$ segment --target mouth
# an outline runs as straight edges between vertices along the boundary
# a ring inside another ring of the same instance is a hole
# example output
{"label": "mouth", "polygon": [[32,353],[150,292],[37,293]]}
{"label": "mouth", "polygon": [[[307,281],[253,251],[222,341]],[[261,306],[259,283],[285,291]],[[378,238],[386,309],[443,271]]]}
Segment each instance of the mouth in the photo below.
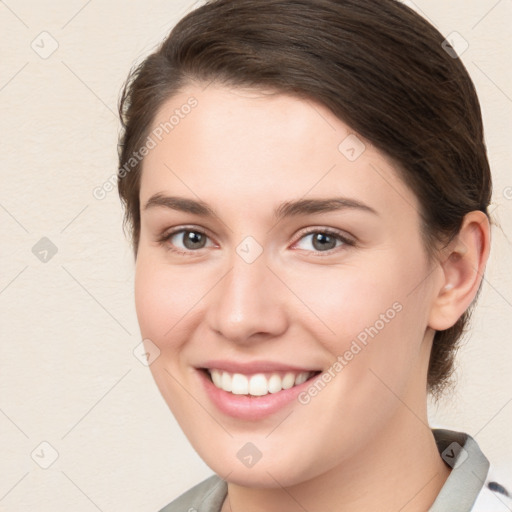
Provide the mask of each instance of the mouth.
{"label": "mouth", "polygon": [[204,362],[194,368],[206,395],[210,402],[222,415],[244,421],[253,422],[273,417],[273,415],[296,406],[298,395],[311,385],[311,380],[316,378],[323,371],[303,366],[293,366],[283,362],[261,360],[245,361],[222,360],[218,359]]}
{"label": "mouth", "polygon": [[321,371],[312,370],[308,371],[282,371],[262,372],[250,374],[236,373],[229,372],[225,370],[214,368],[202,368],[201,370],[216,388],[233,395],[243,395],[253,397],[262,397],[266,395],[273,394],[299,386],[321,373]]}

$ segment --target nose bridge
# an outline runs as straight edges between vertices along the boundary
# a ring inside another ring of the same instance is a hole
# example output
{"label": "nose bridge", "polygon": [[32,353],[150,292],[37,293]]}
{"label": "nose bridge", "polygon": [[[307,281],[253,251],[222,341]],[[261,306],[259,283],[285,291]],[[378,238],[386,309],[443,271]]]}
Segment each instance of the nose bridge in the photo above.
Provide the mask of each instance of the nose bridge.
{"label": "nose bridge", "polygon": [[218,285],[217,292],[209,306],[209,319],[211,328],[233,341],[242,342],[257,334],[269,337],[276,336],[286,328],[286,316],[281,296],[276,288],[278,281],[267,266],[268,262],[265,253],[250,240],[245,240],[237,247],[230,260],[230,269]]}

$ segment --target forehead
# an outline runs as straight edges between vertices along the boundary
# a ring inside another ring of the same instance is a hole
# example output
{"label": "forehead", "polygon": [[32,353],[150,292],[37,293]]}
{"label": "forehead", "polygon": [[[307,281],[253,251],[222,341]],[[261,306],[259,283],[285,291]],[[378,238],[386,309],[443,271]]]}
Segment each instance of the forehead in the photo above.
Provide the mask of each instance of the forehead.
{"label": "forehead", "polygon": [[156,192],[178,192],[189,197],[214,198],[225,206],[229,204],[246,205],[248,201],[256,208],[255,199],[262,205],[268,200],[269,205],[290,198],[340,194],[373,203],[373,207],[391,210],[396,215],[404,214],[404,210],[417,209],[416,198],[399,177],[392,161],[323,106],[313,101],[284,94],[245,89],[235,89],[211,85],[207,87],[190,86],[164,103],[155,117],[150,133],[156,145],[144,159],[141,186],[141,202]]}

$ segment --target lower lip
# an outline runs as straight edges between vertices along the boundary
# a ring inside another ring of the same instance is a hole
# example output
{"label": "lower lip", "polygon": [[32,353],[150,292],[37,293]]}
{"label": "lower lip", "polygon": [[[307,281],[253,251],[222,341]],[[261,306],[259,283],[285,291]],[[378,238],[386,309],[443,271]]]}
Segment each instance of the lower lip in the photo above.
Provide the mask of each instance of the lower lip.
{"label": "lower lip", "polygon": [[309,386],[315,377],[301,384],[285,390],[260,396],[237,395],[223,390],[216,387],[204,371],[197,370],[205,388],[206,392],[211,400],[221,412],[229,416],[245,420],[258,420],[269,416],[286,407],[296,400],[298,395]]}

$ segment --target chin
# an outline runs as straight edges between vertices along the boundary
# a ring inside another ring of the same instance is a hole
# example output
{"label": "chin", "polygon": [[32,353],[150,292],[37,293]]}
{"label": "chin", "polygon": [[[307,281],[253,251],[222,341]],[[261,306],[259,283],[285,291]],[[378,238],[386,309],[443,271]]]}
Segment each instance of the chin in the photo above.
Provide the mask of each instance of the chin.
{"label": "chin", "polygon": [[297,462],[293,463],[285,458],[274,457],[276,461],[264,462],[264,455],[256,462],[251,466],[247,466],[237,457],[236,452],[232,452],[234,456],[227,456],[226,452],[221,453],[210,453],[206,454],[198,451],[199,455],[208,466],[220,477],[230,483],[246,487],[257,488],[276,488],[293,486],[301,483],[315,476],[310,474],[311,465],[302,460],[299,453],[293,460],[303,463],[304,467],[299,466]]}

